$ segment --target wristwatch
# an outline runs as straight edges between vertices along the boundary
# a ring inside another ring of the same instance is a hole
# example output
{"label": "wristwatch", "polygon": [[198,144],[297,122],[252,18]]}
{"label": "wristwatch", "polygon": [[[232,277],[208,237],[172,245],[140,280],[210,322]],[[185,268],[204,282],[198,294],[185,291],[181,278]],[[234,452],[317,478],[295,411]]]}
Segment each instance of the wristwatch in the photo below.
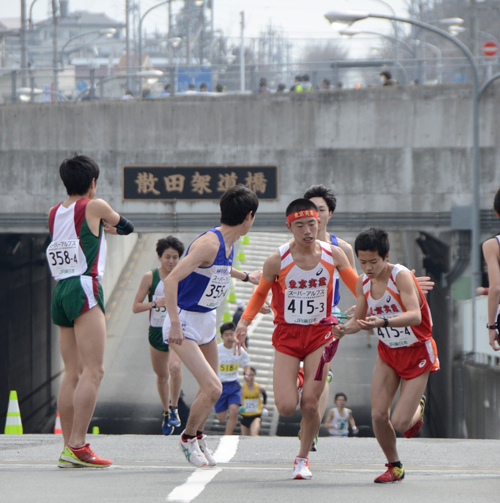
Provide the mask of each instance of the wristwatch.
{"label": "wristwatch", "polygon": [[249,274],[247,272],[241,271],[247,276],[243,279],[241,280],[244,282],[248,282],[249,280]]}
{"label": "wristwatch", "polygon": [[152,301],[152,308],[155,309],[157,307],[156,302],[157,301]]}
{"label": "wristwatch", "polygon": [[497,329],[498,327],[499,326],[495,323],[496,324],[491,324],[491,325],[487,323],[486,326],[489,329]]}
{"label": "wristwatch", "polygon": [[389,322],[388,318],[383,317],[381,318],[385,321],[384,322],[383,328],[387,328],[389,323]]}

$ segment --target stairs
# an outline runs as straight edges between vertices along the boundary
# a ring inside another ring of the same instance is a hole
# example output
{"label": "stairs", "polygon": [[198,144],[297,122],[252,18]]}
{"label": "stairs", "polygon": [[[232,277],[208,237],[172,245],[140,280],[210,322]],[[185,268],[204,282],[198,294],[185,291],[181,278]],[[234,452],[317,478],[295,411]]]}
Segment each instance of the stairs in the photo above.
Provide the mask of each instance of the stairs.
{"label": "stairs", "polygon": [[[248,330],[248,351],[252,365],[256,370],[256,382],[265,387],[267,394],[267,407],[270,415],[262,418],[262,423],[259,435],[275,435],[279,417],[274,405],[274,396],[272,379],[273,375],[274,349],[272,345],[272,335],[274,326],[272,314],[258,314],[253,321]],[[291,238],[289,233],[249,232],[250,245],[240,245],[240,250],[235,249],[235,257],[243,248],[246,259],[241,265],[241,269],[249,272],[262,269],[265,260],[284,243]],[[206,423],[205,430],[206,434],[225,435],[225,423],[219,423],[213,410]],[[247,303],[253,292],[254,286],[236,280],[235,285],[236,299]],[[233,434],[241,434],[240,424],[238,420]],[[229,309],[232,315],[236,309],[236,304],[229,304]],[[243,370],[239,368],[239,381],[243,383]]]}

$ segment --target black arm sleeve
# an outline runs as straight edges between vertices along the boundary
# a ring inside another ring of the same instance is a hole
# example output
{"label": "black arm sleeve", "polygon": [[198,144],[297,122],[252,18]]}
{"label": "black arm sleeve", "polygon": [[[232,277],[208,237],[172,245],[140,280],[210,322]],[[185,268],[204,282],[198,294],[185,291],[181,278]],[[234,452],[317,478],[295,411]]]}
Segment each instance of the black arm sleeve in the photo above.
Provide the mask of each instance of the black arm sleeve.
{"label": "black arm sleeve", "polygon": [[133,232],[134,228],[133,224],[124,217],[120,215],[120,220],[118,224],[113,227],[117,228],[117,233],[120,235],[127,235]]}
{"label": "black arm sleeve", "polygon": [[263,405],[266,405],[267,403],[267,394],[265,390],[262,391],[263,401]]}

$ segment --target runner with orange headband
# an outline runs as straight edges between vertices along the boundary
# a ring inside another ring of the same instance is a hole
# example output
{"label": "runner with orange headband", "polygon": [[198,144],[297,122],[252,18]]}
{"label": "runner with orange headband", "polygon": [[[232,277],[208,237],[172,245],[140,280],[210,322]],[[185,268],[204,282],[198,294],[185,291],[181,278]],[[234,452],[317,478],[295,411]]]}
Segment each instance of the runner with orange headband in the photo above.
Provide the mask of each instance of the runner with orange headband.
{"label": "runner with orange headband", "polygon": [[332,325],[337,324],[336,318],[331,315],[334,273],[338,270],[342,280],[354,294],[357,277],[343,251],[338,247],[316,239],[318,231],[318,209],[314,203],[306,199],[298,199],[290,203],[286,211],[288,229],[293,235],[293,240],[284,244],[266,260],[260,282],[249,302],[235,332],[237,349],[244,344],[247,328],[264,303],[270,288],[273,294],[271,306],[274,312],[274,323],[273,344],[276,349],[273,384],[276,406],[280,414],[288,416],[295,412],[298,401],[297,378],[300,362],[304,361],[304,383],[300,406],[302,414],[300,450],[295,460],[293,479],[310,479],[312,475],[309,468],[308,453],[314,437],[320,426],[319,399],[324,389],[329,366],[324,367],[321,380],[314,380],[325,346],[333,339]]}

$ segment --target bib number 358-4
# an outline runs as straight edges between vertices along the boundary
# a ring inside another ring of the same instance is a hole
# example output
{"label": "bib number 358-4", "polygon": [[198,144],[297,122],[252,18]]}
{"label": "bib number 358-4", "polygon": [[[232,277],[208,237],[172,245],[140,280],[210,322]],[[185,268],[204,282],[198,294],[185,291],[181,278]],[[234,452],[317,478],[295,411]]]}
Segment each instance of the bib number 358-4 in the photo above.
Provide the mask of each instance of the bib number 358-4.
{"label": "bib number 358-4", "polygon": [[56,277],[66,275],[73,275],[80,272],[78,255],[79,249],[79,244],[78,240],[67,240],[63,241],[53,241],[48,247],[46,251],[47,260],[53,277]]}

